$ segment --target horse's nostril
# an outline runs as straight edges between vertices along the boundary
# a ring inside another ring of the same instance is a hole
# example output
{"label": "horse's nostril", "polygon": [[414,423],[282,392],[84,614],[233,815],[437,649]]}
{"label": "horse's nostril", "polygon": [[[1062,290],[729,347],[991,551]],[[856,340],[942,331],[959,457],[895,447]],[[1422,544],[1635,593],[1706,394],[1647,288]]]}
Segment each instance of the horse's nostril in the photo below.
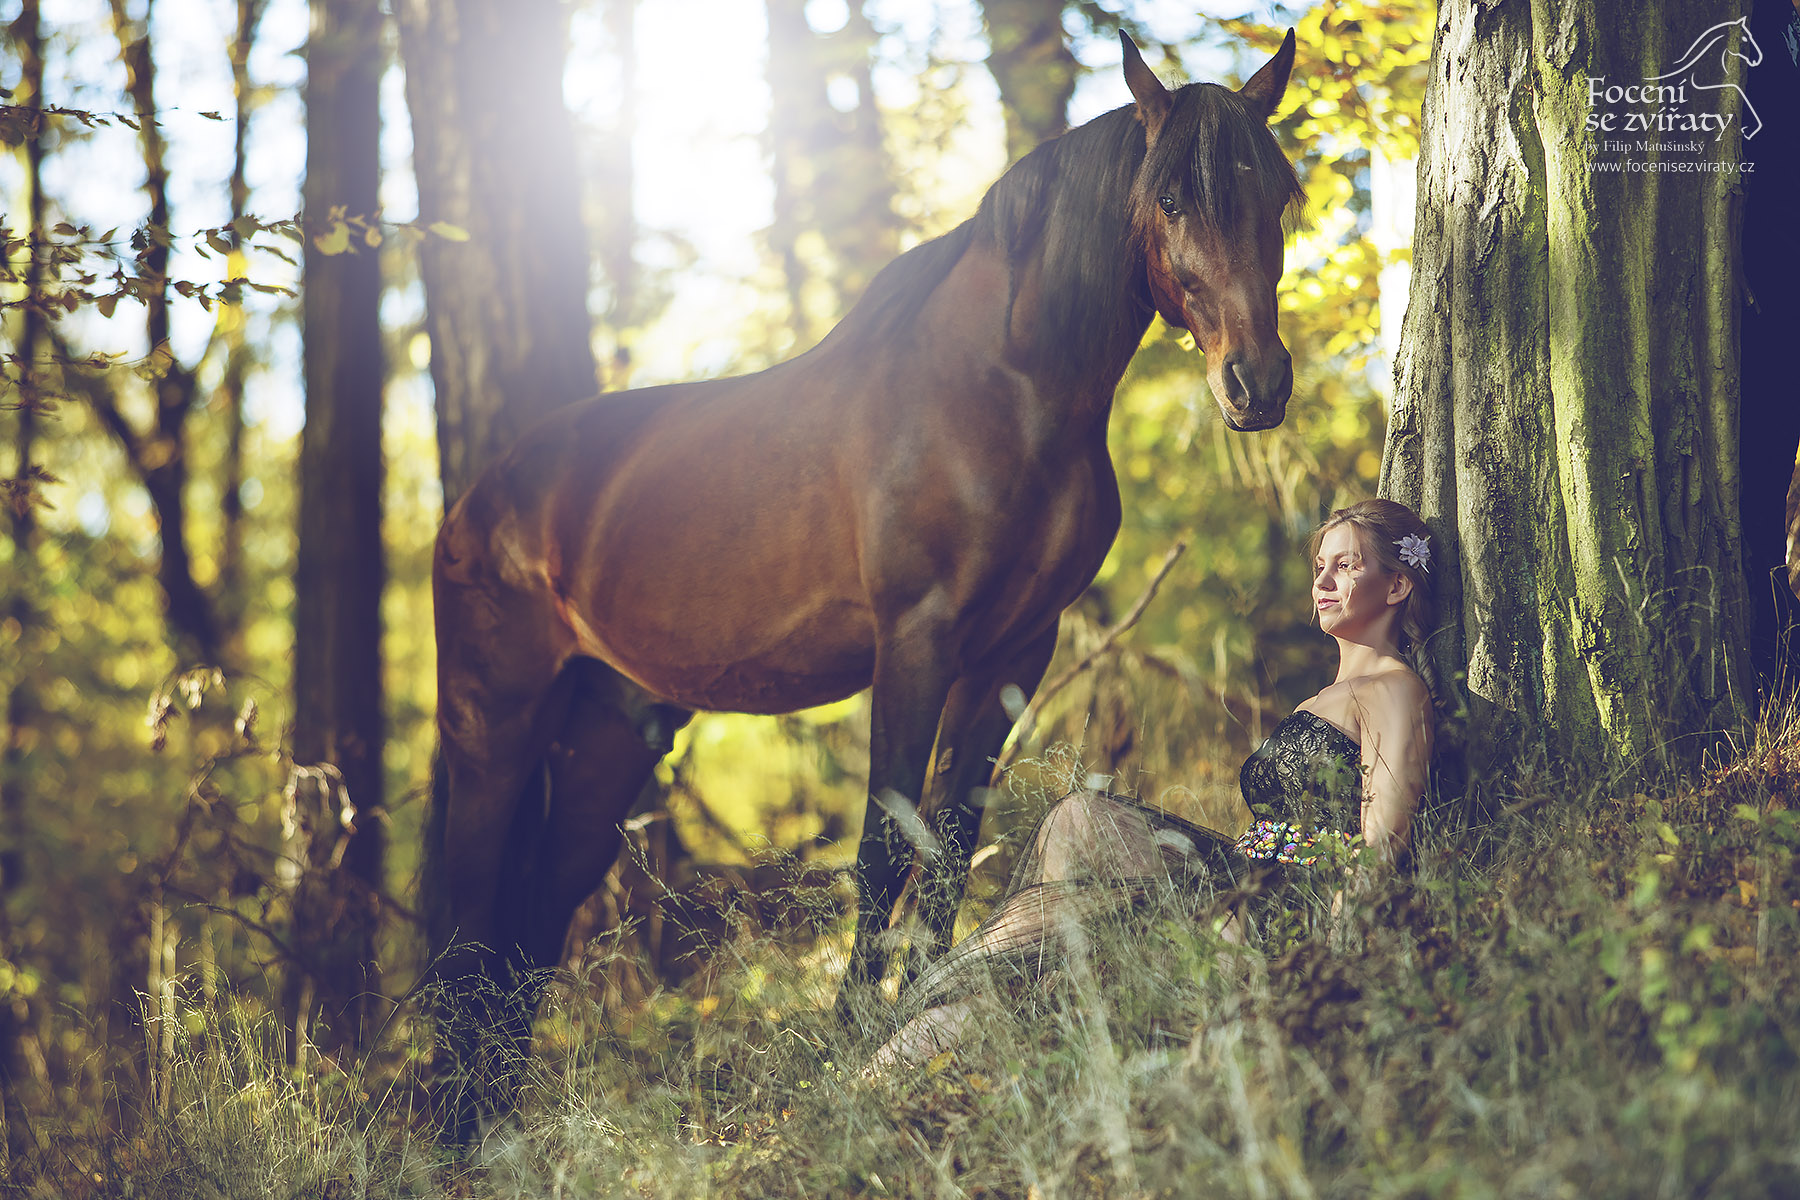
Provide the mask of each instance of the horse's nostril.
{"label": "horse's nostril", "polygon": [[1254,392],[1249,378],[1241,362],[1230,363],[1230,370],[1237,383],[1240,392],[1245,402],[1250,402],[1254,397]]}

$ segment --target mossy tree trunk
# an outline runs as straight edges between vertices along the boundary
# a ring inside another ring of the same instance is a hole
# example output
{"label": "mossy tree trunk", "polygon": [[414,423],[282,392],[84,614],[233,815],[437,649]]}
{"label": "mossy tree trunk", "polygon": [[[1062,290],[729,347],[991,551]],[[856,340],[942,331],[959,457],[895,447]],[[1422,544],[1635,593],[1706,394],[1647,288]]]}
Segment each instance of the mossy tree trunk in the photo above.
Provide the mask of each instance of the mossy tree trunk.
{"label": "mossy tree trunk", "polygon": [[[1738,215],[1734,201],[1740,109],[1736,83],[1740,27],[1691,68],[1681,95],[1660,93],[1652,103],[1607,100],[1606,86],[1635,85],[1676,68],[1708,29],[1741,16],[1741,0],[1636,0],[1621,7],[1584,0],[1442,5],[1425,104],[1413,273],[1379,490],[1416,507],[1439,536],[1434,568],[1445,627],[1432,651],[1445,678],[1465,677],[1478,758],[1518,752],[1634,766],[1691,762],[1716,732],[1741,725],[1744,711],[1744,583],[1738,564]],[[1681,129],[1695,113],[1729,119],[1724,136]],[[1633,129],[1635,111],[1652,112],[1650,132]],[[1590,128],[1593,114],[1613,114],[1612,130]]]}

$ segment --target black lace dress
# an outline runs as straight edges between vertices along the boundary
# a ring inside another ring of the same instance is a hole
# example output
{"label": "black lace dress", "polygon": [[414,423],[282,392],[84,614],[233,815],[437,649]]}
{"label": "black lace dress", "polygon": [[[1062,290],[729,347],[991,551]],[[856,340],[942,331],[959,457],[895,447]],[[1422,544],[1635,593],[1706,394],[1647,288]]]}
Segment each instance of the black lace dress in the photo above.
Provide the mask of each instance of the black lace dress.
{"label": "black lace dress", "polygon": [[1024,987],[1053,974],[1064,959],[1067,937],[1087,935],[1098,916],[1155,908],[1157,899],[1203,899],[1257,877],[1266,885],[1271,871],[1312,860],[1311,844],[1328,829],[1351,835],[1360,831],[1360,748],[1356,741],[1332,723],[1302,709],[1282,721],[1240,768],[1240,790],[1255,819],[1252,828],[1238,839],[1122,796],[1084,790],[1064,797],[1039,821],[998,907],[977,929],[933,964],[904,990],[898,1014],[903,1023],[989,987]]}

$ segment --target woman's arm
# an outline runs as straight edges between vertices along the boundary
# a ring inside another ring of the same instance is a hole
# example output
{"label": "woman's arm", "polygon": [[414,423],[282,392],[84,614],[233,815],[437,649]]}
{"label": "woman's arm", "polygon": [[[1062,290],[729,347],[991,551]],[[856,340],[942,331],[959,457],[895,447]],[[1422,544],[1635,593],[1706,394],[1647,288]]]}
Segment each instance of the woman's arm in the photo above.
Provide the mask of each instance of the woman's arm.
{"label": "woman's arm", "polygon": [[1433,735],[1430,694],[1421,680],[1409,672],[1396,672],[1363,682],[1354,693],[1359,721],[1363,778],[1362,831],[1365,844],[1377,848],[1386,862],[1393,863],[1409,846],[1411,820],[1427,787]]}

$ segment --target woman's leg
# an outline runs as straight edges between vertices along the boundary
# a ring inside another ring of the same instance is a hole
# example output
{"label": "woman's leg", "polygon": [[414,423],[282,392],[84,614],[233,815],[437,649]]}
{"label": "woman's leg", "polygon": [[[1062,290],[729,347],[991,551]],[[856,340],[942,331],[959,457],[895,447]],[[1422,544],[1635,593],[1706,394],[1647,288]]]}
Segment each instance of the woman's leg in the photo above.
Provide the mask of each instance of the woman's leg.
{"label": "woman's leg", "polygon": [[1080,880],[1120,881],[1166,874],[1166,864],[1147,813],[1133,805],[1100,794],[1083,791],[1064,796],[1044,817],[1022,862],[1024,878],[1015,877],[1014,886]]}
{"label": "woman's leg", "polygon": [[1171,867],[1197,851],[1191,838],[1154,825],[1150,814],[1136,805],[1093,792],[1080,790],[1064,797],[1045,814],[1019,861],[1005,898],[983,924],[915,981],[906,998],[912,1004],[932,1005],[908,1022],[873,1057],[864,1071],[865,1078],[877,1078],[898,1065],[918,1063],[959,1044],[973,1012],[973,1003],[965,998],[933,1005],[937,997],[966,996],[986,985],[971,976],[997,969],[1037,979],[1063,966],[1068,938],[1088,919],[1121,906],[1170,881]]}

